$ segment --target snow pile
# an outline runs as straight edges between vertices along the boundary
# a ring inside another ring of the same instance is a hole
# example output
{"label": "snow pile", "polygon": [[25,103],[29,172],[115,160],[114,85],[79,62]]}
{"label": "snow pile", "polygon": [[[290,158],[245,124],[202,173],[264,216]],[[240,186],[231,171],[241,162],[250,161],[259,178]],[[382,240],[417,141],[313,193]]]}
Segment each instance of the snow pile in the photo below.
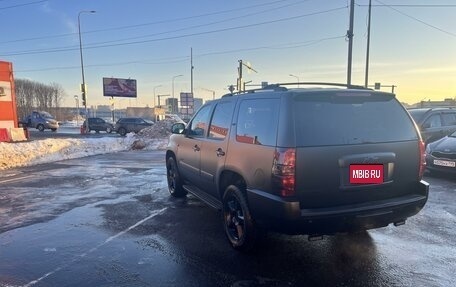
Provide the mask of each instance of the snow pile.
{"label": "snow pile", "polygon": [[26,166],[63,160],[84,157],[99,154],[110,153],[129,150],[145,149],[150,150],[165,149],[167,145],[170,132],[171,125],[180,120],[174,119],[165,119],[167,120],[157,122],[152,126],[144,129],[137,134],[130,133],[125,137],[85,138],[77,139],[73,138],[61,139],[47,139],[16,143],[6,143],[0,142],[0,170],[22,166]]}
{"label": "snow pile", "polygon": [[171,134],[171,125],[177,122],[182,122],[182,120],[169,118],[165,120],[156,122],[155,124],[149,127],[143,129],[138,133],[139,137],[150,138],[154,139],[161,138],[168,138]]}

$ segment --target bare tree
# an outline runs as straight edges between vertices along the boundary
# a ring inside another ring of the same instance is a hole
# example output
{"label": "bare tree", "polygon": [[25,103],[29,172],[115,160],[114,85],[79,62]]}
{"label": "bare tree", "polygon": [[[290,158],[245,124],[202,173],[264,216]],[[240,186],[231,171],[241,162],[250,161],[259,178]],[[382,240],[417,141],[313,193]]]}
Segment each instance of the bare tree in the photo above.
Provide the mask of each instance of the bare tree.
{"label": "bare tree", "polygon": [[25,79],[15,79],[15,88],[17,105],[19,118],[21,119],[30,114],[33,110],[54,111],[58,111],[63,99],[67,95],[61,85],[56,83],[45,84]]}

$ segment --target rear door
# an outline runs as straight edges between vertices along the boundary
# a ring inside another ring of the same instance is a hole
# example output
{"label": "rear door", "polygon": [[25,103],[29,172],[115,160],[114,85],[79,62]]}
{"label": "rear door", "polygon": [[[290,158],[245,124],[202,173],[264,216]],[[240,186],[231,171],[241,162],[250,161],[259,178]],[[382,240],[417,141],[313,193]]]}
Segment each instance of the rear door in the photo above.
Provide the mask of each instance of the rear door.
{"label": "rear door", "polygon": [[137,119],[135,118],[128,118],[125,122],[127,130],[127,132],[131,132],[135,131],[135,128],[137,123]]}
{"label": "rear door", "polygon": [[198,185],[212,195],[218,197],[217,190],[217,182],[218,174],[224,167],[226,157],[229,152],[228,148],[229,134],[232,125],[232,121],[235,102],[232,98],[226,100],[222,100],[216,104],[210,123],[207,137],[201,143],[201,154],[200,177]]}
{"label": "rear door", "polygon": [[136,121],[135,122],[134,131],[137,132],[138,132],[144,128],[149,126],[149,125],[144,119],[138,118],[134,120]]}
{"label": "rear door", "polygon": [[296,154],[296,188],[303,208],[316,208],[360,204],[403,196],[413,192],[419,177],[419,137],[412,120],[392,94],[363,91],[342,90],[342,91],[306,93],[296,95],[291,103],[291,109],[296,119],[294,123],[297,149]]}

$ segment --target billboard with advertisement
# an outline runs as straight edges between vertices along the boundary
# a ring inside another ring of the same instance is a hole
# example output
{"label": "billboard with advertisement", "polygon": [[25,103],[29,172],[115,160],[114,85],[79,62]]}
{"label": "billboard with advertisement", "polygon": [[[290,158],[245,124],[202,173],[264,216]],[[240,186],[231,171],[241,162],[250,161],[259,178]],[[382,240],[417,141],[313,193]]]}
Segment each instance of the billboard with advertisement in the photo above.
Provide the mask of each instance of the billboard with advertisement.
{"label": "billboard with advertisement", "polygon": [[124,97],[137,98],[137,87],[136,80],[134,79],[107,78],[103,78],[103,95],[107,97]]}

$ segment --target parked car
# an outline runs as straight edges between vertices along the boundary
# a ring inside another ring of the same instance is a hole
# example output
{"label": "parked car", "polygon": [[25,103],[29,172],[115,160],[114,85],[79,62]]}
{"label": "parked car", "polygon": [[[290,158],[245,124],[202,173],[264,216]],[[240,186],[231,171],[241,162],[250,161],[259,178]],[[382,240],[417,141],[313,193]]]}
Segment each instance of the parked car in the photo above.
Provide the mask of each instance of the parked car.
{"label": "parked car", "polygon": [[262,236],[264,230],[270,230],[291,234],[308,234],[310,240],[341,232],[354,232],[387,226],[392,223],[398,227],[422,209],[428,198],[428,184],[421,180],[425,167],[424,144],[410,116],[393,94],[356,87],[346,89],[336,88],[290,89],[280,85],[272,85],[262,89],[243,93],[226,95],[203,105],[187,125],[179,123],[173,125],[166,153],[167,183],[171,196],[181,197],[190,192],[211,206],[221,210],[226,235],[233,248],[240,250],[248,250],[256,246],[257,239]]}
{"label": "parked car", "polygon": [[456,108],[446,107],[444,108],[426,108],[410,109],[409,111],[414,120],[420,129],[421,135],[426,144],[435,141],[448,135],[455,131],[456,131]]}
{"label": "parked car", "polygon": [[[83,128],[89,132],[94,131],[97,133],[101,131],[106,131],[104,132],[111,133],[114,129],[114,125],[108,122],[101,118],[93,117],[95,118],[89,118],[83,122]],[[88,123],[88,128],[87,125],[87,121]]]}
{"label": "parked car", "polygon": [[49,129],[54,132],[58,129],[59,125],[57,121],[52,115],[47,112],[43,111],[34,111],[24,119],[21,123],[26,126],[30,128],[35,128],[42,132],[46,129]]}
{"label": "parked car", "polygon": [[122,118],[117,121],[114,128],[116,132],[123,136],[130,132],[134,132],[136,133],[145,128],[153,125],[153,122],[140,118],[135,117],[132,117],[128,118]]}
{"label": "parked car", "polygon": [[438,171],[450,173],[456,173],[456,132],[453,133],[441,139],[431,143],[427,145],[426,150],[426,160],[427,168],[431,171]]}

